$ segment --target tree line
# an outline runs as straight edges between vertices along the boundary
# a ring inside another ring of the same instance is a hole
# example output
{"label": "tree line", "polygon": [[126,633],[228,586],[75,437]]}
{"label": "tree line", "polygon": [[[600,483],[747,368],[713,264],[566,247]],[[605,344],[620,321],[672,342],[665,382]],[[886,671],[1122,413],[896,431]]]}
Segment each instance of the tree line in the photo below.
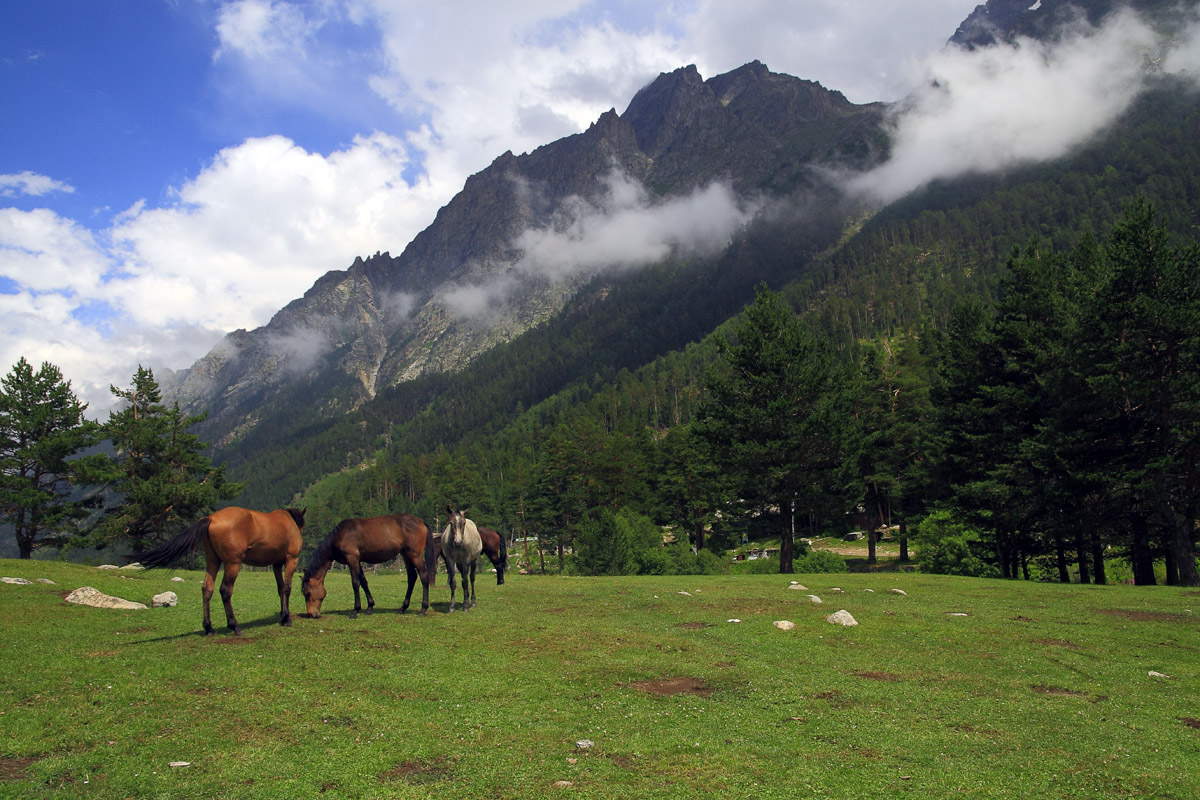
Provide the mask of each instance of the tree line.
{"label": "tree line", "polygon": [[128,388],[109,387],[120,403],[104,424],[84,416],[87,408],[55,365],[45,361],[37,370],[23,357],[0,382],[0,509],[12,526],[20,558],[30,558],[38,548],[125,548],[139,553],[173,536],[182,524],[239,495],[243,486],[226,480],[224,467],[214,466],[204,452],[207,445],[189,430],[204,417],[184,415],[177,405],[165,406],[152,371],[139,366]]}
{"label": "tree line", "polygon": [[[1200,442],[1200,268],[1197,245],[1175,245],[1148,202],[1135,202],[1101,241],[1086,234],[1065,251],[1035,239],[1009,257],[994,301],[961,295],[942,326],[929,321],[849,342],[831,337],[784,294],[760,287],[752,304],[712,336],[636,370],[595,376],[528,408],[518,407],[486,437],[416,453],[403,442],[380,441],[374,459],[315,481],[295,501],[310,508],[308,537],[318,539],[342,518],[409,511],[440,527],[439,510],[450,501],[524,544],[531,567],[592,573],[715,571],[743,538],[780,540],[779,571],[792,572],[808,536],[864,528],[872,561],[877,530],[894,531],[905,559],[911,538],[926,570],[961,574],[1106,582],[1108,561],[1126,559],[1138,584],[1155,583],[1157,561],[1169,583],[1198,584],[1194,552]],[[91,422],[56,368],[46,363],[37,373],[22,358],[0,390],[0,496],[25,558],[39,545],[123,545],[142,550],[239,493],[188,429],[201,420],[164,405],[151,371],[139,368],[129,389],[111,388],[123,405],[103,424]]]}
{"label": "tree line", "polygon": [[[375,463],[319,481],[304,494],[309,505],[435,514],[444,496],[469,505],[490,523],[550,554],[550,563],[530,566],[593,572],[713,569],[719,556],[746,537],[780,540],[779,570],[791,572],[808,536],[865,528],[873,561],[876,530],[893,531],[906,558],[910,539],[918,549],[923,569],[960,574],[1107,582],[1106,561],[1128,560],[1137,584],[1155,583],[1155,562],[1163,565],[1167,582],[1195,584],[1196,460],[1200,419],[1200,274],[1195,245],[1176,246],[1148,203],[1136,202],[1101,242],[1086,234],[1065,252],[1036,239],[1009,257],[993,301],[961,295],[941,327],[930,322],[848,343],[830,337],[783,294],[761,288],[747,310],[704,341],[636,371],[579,385],[529,409],[518,409],[507,426],[484,439],[419,455],[381,448]],[[693,560],[675,558],[668,566],[646,554],[651,527],[691,549]]]}

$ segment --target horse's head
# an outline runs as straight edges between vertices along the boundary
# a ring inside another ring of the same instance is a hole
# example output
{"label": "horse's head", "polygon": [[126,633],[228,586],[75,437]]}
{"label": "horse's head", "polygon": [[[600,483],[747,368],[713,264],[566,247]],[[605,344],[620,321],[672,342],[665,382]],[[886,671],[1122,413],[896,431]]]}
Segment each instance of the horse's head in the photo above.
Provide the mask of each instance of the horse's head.
{"label": "horse's head", "polygon": [[462,547],[467,520],[466,514],[467,508],[463,508],[459,510],[455,511],[449,503],[447,509],[449,517],[448,521],[450,530],[452,544],[456,547]]}
{"label": "horse's head", "polygon": [[327,592],[324,583],[324,574],[310,575],[306,572],[301,583],[301,590],[306,602],[306,610],[309,617],[315,619],[321,617],[320,609]]}

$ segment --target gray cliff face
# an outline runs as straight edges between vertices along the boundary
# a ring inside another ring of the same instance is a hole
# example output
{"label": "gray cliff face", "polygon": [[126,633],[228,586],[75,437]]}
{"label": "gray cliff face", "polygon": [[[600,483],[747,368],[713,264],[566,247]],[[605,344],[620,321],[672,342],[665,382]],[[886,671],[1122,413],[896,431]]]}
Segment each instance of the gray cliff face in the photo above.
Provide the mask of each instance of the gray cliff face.
{"label": "gray cliff face", "polygon": [[[506,152],[466,182],[463,188],[397,258],[385,252],[328,273],[259,330],[234,332],[166,388],[186,409],[210,412],[202,432],[219,446],[229,445],[287,404],[306,403],[315,416],[342,413],[371,398],[382,389],[427,373],[461,369],[475,356],[560,312],[590,276],[583,272],[556,281],[519,273],[521,232],[560,225],[564,207],[571,202],[594,201],[604,193],[614,170],[646,187],[654,198],[670,198],[721,179],[742,195],[783,195],[814,184],[812,165],[817,162],[862,162],[875,156],[881,143],[882,105],[857,106],[815,83],[773,73],[756,61],[705,82],[693,66],[662,75],[636,94],[624,114],[609,110],[585,131],[518,156]],[[445,298],[457,288],[504,284],[503,306],[469,317],[455,313]]]}

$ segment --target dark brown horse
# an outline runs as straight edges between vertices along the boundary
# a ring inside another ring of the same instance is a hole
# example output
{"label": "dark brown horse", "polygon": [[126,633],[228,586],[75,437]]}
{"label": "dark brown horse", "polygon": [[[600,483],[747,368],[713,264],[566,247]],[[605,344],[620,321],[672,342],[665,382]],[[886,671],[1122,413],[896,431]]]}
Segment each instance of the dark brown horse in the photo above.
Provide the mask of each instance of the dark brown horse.
{"label": "dark brown horse", "polygon": [[361,608],[359,587],[365,592],[368,604],[366,613],[372,613],[374,601],[366,580],[362,565],[387,562],[399,556],[403,556],[408,578],[408,588],[400,613],[407,611],[417,576],[421,579],[423,590],[421,615],[425,614],[429,604],[429,589],[435,582],[437,552],[431,531],[421,519],[410,514],[398,514],[371,518],[344,519],[317,548],[304,571],[301,589],[306,601],[307,614],[319,619],[322,602],[327,593],[323,580],[334,561],[345,564],[349,569],[355,600],[350,618],[356,618]]}
{"label": "dark brown horse", "polygon": [[305,511],[291,508],[269,512],[260,512],[238,507],[227,507],[205,517],[159,548],[140,556],[140,563],[147,568],[167,566],[176,563],[202,543],[206,561],[206,575],[202,587],[203,609],[203,627],[206,635],[214,632],[210,617],[210,602],[214,589],[217,571],[224,565],[224,573],[220,589],[229,628],[237,635],[241,634],[231,603],[232,590],[241,566],[273,566],[281,604],[281,625],[291,626],[289,605],[292,577],[297,566],[301,545]]}

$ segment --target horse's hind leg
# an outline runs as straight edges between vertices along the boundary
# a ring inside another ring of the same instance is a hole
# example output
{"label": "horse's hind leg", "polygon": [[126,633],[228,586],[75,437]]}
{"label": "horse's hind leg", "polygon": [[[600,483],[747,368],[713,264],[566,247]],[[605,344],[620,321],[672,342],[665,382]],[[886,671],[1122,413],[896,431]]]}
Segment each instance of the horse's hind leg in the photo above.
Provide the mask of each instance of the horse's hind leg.
{"label": "horse's hind leg", "polygon": [[203,616],[203,628],[205,636],[215,634],[210,615],[210,601],[214,592],[217,573],[221,566],[221,561],[213,549],[206,535],[203,540],[203,547],[206,561],[205,576],[202,586]]}
{"label": "horse's hind leg", "polygon": [[238,636],[242,633],[234,615],[231,599],[234,585],[240,568],[240,563],[225,563],[223,578],[220,587],[220,593],[225,609],[228,627]]}
{"label": "horse's hind leg", "polygon": [[467,594],[466,575],[464,571],[464,611],[468,608],[476,606],[475,587],[475,579],[477,562],[472,562],[469,567],[470,571],[470,606],[466,606]]}
{"label": "horse's hind leg", "polygon": [[[406,557],[405,564],[408,583],[405,598],[403,604],[400,609],[400,613],[405,613],[409,606],[417,575],[417,569]],[[421,613],[424,614],[424,610],[428,603],[428,585],[425,581],[425,601]]]}

